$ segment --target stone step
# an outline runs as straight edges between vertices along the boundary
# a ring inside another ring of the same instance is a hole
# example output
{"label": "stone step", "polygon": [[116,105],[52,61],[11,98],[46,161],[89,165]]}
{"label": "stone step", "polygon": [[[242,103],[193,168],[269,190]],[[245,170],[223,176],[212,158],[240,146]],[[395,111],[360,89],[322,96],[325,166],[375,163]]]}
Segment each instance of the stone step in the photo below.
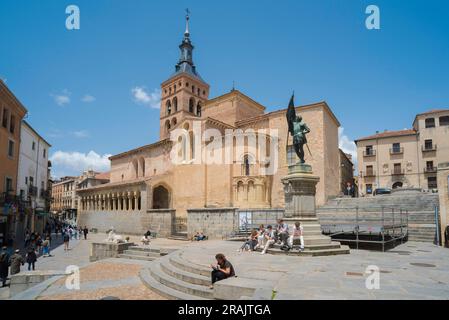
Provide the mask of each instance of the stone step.
{"label": "stone step", "polygon": [[186,237],[188,236],[178,235],[172,235],[168,237],[168,239],[182,241],[191,241]]}
{"label": "stone step", "polygon": [[179,269],[172,264],[170,260],[165,260],[160,263],[162,271],[169,275],[182,281],[197,285],[206,286],[211,286],[210,271],[208,277],[192,273]]}
{"label": "stone step", "polygon": [[131,246],[133,247],[129,247],[128,250],[134,250],[139,251],[152,252],[157,253],[161,252],[161,248],[145,246]]}
{"label": "stone step", "polygon": [[305,256],[309,256],[313,257],[318,256],[328,256],[332,255],[349,254],[351,249],[347,246],[342,245],[340,248],[331,249],[315,250],[305,250],[301,252],[297,250],[291,250],[287,252],[279,249],[273,248],[268,249],[266,253],[277,255],[286,255]]}
{"label": "stone step", "polygon": [[177,300],[207,300],[207,299],[200,297],[192,295],[173,289],[162,284],[152,277],[149,269],[143,268],[139,274],[141,280],[145,286],[161,295],[162,296],[168,299]]}
{"label": "stone step", "polygon": [[158,258],[157,257],[151,256],[134,255],[130,254],[119,254],[118,257],[121,258],[129,259],[134,260],[151,261],[152,261]]}
{"label": "stone step", "polygon": [[171,264],[175,266],[179,269],[183,270],[187,272],[196,274],[202,276],[206,277],[210,276],[211,271],[210,268],[209,268],[199,265],[192,263],[183,259],[179,256],[179,255],[175,254],[169,257]]}
{"label": "stone step", "polygon": [[322,236],[316,236],[304,237],[304,242],[305,246],[312,245],[331,244],[331,238],[326,236],[320,235]]}
{"label": "stone step", "polygon": [[155,257],[159,257],[161,256],[160,252],[147,251],[139,250],[126,250],[122,253],[124,254],[138,256],[146,256]]}
{"label": "stone step", "polygon": [[160,283],[175,290],[181,291],[190,295],[202,297],[202,298],[213,299],[213,290],[212,290],[205,286],[188,283],[180,280],[169,275],[162,271],[159,261],[154,261],[150,268],[150,273],[152,277]]}
{"label": "stone step", "polygon": [[[311,245],[305,246],[305,251],[323,250],[332,249],[337,249],[341,247],[340,243],[338,242],[333,241],[329,244],[325,244]],[[276,244],[272,246],[274,247],[272,248],[279,249],[283,246],[281,245]],[[298,250],[297,249],[299,245],[299,242],[294,244],[294,250]]]}

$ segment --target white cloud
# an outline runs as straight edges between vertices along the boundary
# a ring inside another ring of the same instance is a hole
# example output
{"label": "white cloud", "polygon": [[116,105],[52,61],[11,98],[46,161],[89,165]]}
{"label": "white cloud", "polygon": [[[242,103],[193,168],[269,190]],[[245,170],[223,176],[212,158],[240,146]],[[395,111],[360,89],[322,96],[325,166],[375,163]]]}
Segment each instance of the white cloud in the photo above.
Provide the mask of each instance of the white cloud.
{"label": "white cloud", "polygon": [[57,151],[49,158],[52,163],[52,176],[57,177],[67,176],[74,175],[80,175],[84,170],[88,169],[92,169],[96,171],[106,171],[110,170],[110,161],[108,158],[112,155],[108,154],[100,155],[94,151],[91,151],[87,153],[73,152]]}
{"label": "white cloud", "polygon": [[65,89],[59,94],[50,94],[50,96],[54,99],[55,103],[59,106],[63,106],[70,103],[70,97],[71,93],[66,89]]}
{"label": "white cloud", "polygon": [[147,92],[145,87],[140,87],[138,86],[132,89],[131,90],[132,94],[136,103],[149,106],[149,107],[157,109],[160,108],[160,99],[161,93],[160,89],[154,89],[153,92],[149,93]]}
{"label": "white cloud", "polygon": [[83,96],[81,100],[82,102],[89,103],[96,101],[96,98],[94,96],[87,94]]}
{"label": "white cloud", "polygon": [[355,171],[357,172],[357,148],[355,142],[348,138],[348,136],[344,134],[344,128],[340,127],[338,131],[339,139],[339,148],[344,152],[350,154],[352,157],[352,161],[354,164]]}
{"label": "white cloud", "polygon": [[88,138],[90,135],[88,131],[86,130],[79,130],[81,131],[76,131],[72,132],[73,135],[78,138]]}

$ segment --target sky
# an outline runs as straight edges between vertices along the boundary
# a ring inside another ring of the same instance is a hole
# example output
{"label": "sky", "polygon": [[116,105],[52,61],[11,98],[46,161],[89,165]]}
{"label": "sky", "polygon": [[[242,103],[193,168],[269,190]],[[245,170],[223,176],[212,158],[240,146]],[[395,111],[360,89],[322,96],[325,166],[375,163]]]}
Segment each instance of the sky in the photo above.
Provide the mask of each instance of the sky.
{"label": "sky", "polygon": [[[159,136],[159,87],[174,71],[185,26],[185,8],[191,11],[190,30],[194,49],[193,57],[199,73],[210,85],[210,98],[229,92],[234,81],[237,89],[267,107],[267,112],[287,107],[293,89],[297,105],[326,101],[341,123],[339,144],[343,150],[355,154],[353,140],[379,131],[410,128],[415,115],[424,111],[449,107],[449,0],[371,0],[282,0],[170,1],[130,0],[74,0],[70,1],[0,0],[0,77],[29,111],[26,119],[52,146],[50,153],[55,177],[79,174],[83,169],[109,170],[108,156],[157,141]],[[365,25],[367,5],[377,5],[380,12],[380,30],[368,30]],[[80,8],[80,30],[66,29],[66,7],[73,4]]]}

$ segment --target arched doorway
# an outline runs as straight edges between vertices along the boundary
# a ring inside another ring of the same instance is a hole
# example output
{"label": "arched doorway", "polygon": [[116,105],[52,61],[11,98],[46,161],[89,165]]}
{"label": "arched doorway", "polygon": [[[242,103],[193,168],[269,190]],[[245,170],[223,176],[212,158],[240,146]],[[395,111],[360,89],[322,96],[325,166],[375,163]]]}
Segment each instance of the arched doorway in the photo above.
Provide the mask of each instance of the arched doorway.
{"label": "arched doorway", "polygon": [[170,194],[168,190],[163,186],[159,186],[153,189],[153,209],[166,209],[170,208]]}
{"label": "arched doorway", "polygon": [[392,185],[392,189],[402,188],[403,187],[403,183],[401,182],[396,182]]}

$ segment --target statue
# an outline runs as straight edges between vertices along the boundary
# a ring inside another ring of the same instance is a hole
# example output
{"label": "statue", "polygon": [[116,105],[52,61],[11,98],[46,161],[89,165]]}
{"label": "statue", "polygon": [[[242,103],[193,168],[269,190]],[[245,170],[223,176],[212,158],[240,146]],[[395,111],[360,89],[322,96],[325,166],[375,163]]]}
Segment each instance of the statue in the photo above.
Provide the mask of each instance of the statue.
{"label": "statue", "polygon": [[[306,134],[310,133],[310,130],[300,115],[296,115],[296,112],[294,106],[294,93],[290,100],[286,115],[287,119],[288,127],[288,131],[293,137],[293,144],[295,152],[299,159],[301,164],[305,164],[304,155],[304,145],[306,145],[310,154],[311,154],[309,147],[308,149]],[[287,138],[287,147],[288,145],[288,136]]]}
{"label": "statue", "polygon": [[120,235],[116,235],[115,230],[114,232],[114,227],[111,227],[110,231],[109,231],[107,240],[105,241],[109,242],[118,243],[122,243],[123,241],[122,236]]}

